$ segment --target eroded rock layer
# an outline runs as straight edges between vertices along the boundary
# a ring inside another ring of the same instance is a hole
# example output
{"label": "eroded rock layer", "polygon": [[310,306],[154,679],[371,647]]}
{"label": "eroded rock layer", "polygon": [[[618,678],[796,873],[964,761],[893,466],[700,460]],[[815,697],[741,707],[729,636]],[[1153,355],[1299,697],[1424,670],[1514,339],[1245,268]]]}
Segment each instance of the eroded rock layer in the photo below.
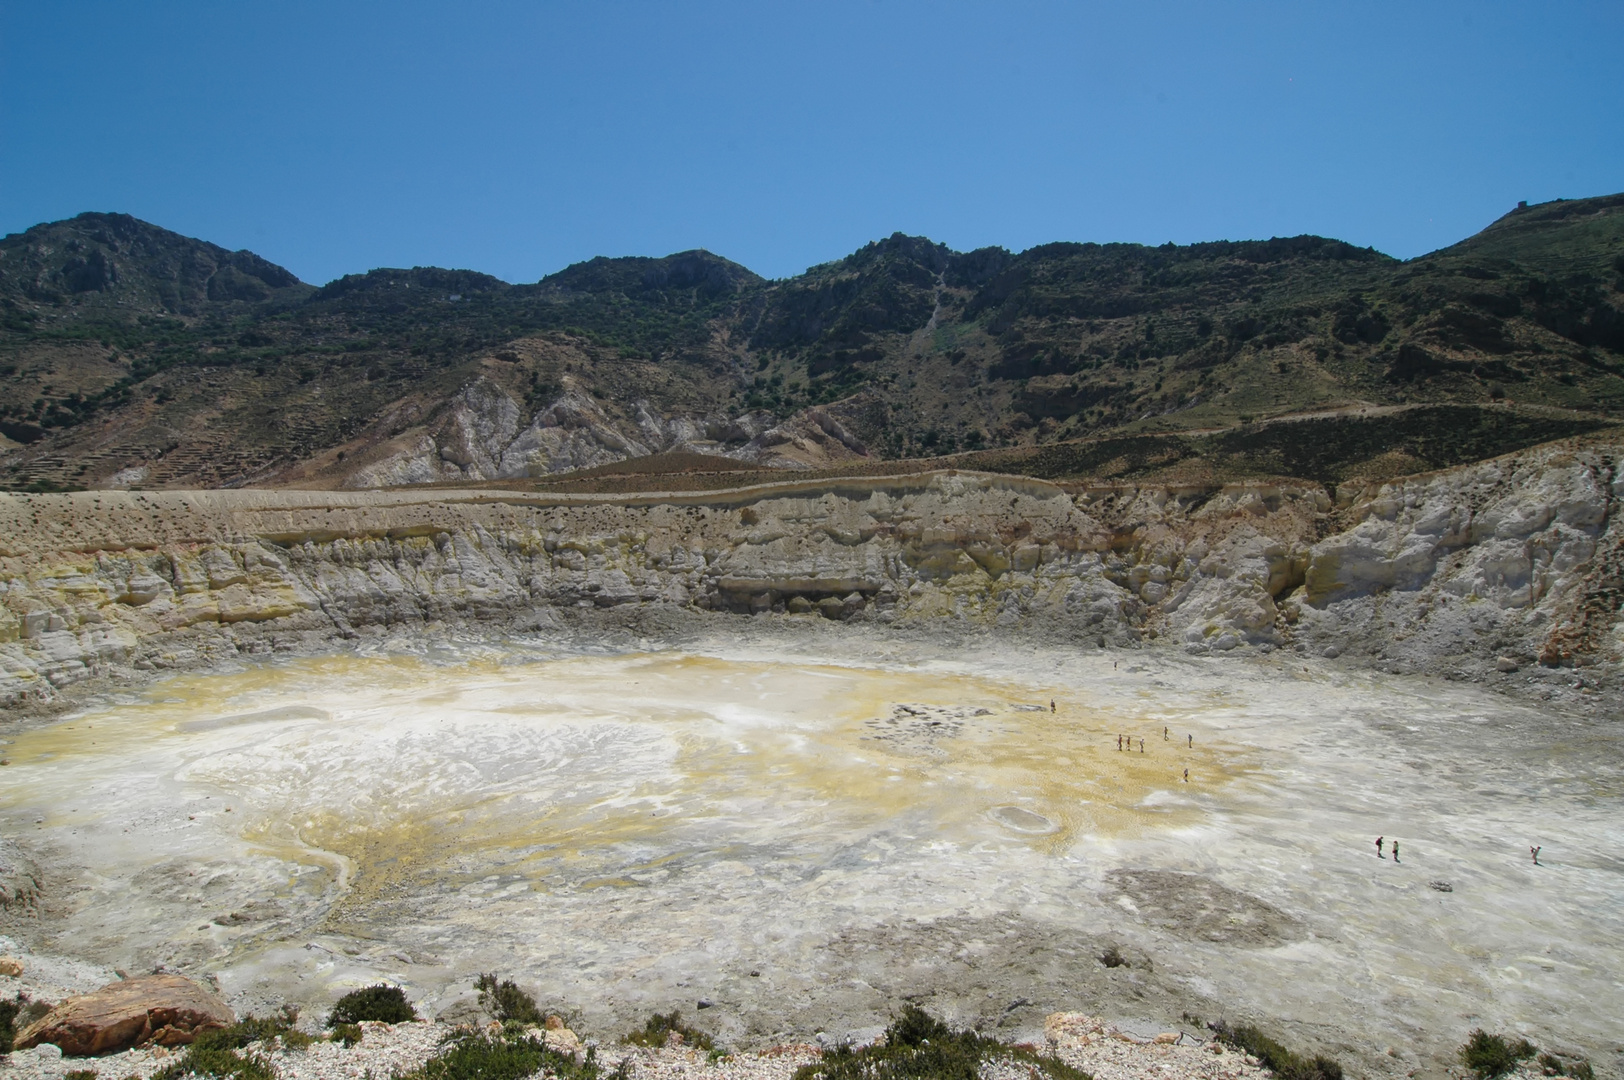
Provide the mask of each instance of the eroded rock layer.
{"label": "eroded rock layer", "polygon": [[1213,654],[1291,646],[1323,656],[1345,655],[1402,670],[1501,672],[1535,664],[1609,667],[1618,657],[1621,537],[1615,517],[1617,445],[1595,442],[1555,444],[1466,467],[1380,485],[1281,485],[1067,487],[1024,478],[964,473],[788,483],[719,493],[602,497],[476,491],[356,492],[239,491],[0,495],[0,704],[49,706],[61,688],[83,680],[287,649],[343,637],[439,624],[534,630],[553,624],[558,611],[636,606],[740,616],[766,612],[894,624],[1015,629],[1092,645],[1154,644]]}

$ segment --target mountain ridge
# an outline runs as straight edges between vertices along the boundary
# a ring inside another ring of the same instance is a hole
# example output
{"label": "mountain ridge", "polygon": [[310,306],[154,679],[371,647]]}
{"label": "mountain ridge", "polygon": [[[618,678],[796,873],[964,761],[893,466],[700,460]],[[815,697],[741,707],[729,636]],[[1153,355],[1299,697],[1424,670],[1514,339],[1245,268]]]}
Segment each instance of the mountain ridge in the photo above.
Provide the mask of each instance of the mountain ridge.
{"label": "mountain ridge", "polygon": [[1159,246],[1054,242],[1015,253],[994,247],[965,252],[898,232],[792,278],[770,280],[702,248],[658,257],[594,257],[522,285],[470,270],[380,268],[313,286],[250,252],[234,252],[117,214],[87,213],[0,239],[0,435],[0,484],[11,486],[354,484],[358,474],[442,480],[494,479],[475,458],[527,477],[662,451],[696,451],[776,466],[825,467],[863,458],[890,459],[1229,427],[1289,413],[1419,404],[1514,403],[1571,412],[1579,431],[1624,411],[1624,194],[1520,207],[1455,245],[1405,262],[1337,240],[1311,236]]}

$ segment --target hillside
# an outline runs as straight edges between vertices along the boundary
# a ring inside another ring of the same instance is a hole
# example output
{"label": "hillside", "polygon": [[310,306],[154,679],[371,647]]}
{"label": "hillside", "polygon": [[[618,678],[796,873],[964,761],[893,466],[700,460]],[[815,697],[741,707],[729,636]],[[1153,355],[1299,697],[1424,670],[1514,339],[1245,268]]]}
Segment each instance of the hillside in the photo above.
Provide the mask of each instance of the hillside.
{"label": "hillside", "polygon": [[[1155,449],[1149,460],[1225,474],[1372,475],[1450,464],[1619,421],[1624,410],[1624,195],[1521,207],[1459,244],[1407,262],[1317,236],[1173,246],[1054,243],[1016,254],[995,247],[964,253],[900,233],[793,278],[771,282],[704,250],[657,258],[597,258],[521,286],[468,270],[378,269],[314,288],[250,252],[232,252],[116,214],[86,214],[0,239],[0,486],[16,487],[360,486],[534,478],[665,452],[723,455],[757,466],[841,469],[892,459],[964,455],[1015,470],[1082,475],[1120,458],[1098,455],[1118,442]],[[1398,443],[1349,416],[1414,414]]]}

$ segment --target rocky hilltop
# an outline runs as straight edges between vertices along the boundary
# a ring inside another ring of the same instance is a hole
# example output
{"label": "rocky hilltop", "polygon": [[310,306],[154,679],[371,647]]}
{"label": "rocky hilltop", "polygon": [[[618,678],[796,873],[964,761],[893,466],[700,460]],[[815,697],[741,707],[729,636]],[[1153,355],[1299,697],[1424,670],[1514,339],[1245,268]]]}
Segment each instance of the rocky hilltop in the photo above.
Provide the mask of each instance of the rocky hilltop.
{"label": "rocky hilltop", "polygon": [[1024,633],[1086,647],[1163,647],[1222,658],[1283,649],[1394,670],[1490,679],[1523,692],[1581,702],[1610,687],[1621,649],[1618,613],[1624,538],[1617,521],[1619,440],[1575,440],[1384,484],[1063,485],[1025,477],[953,471],[886,477],[812,479],[697,493],[570,495],[477,490],[361,492],[239,491],[0,494],[0,703],[11,709],[54,709],[73,684],[104,685],[234,657],[329,647],[333,640],[464,627],[486,634],[546,630],[577,618],[676,629],[687,620],[825,618],[893,627]]}
{"label": "rocky hilltop", "polygon": [[[373,270],[314,287],[251,252],[231,252],[119,214],[87,214],[0,238],[0,487],[29,490],[301,486],[330,488],[520,480],[674,450],[791,469],[1000,449],[1033,451],[1103,438],[1178,437],[1278,418],[1376,408],[1512,403],[1581,428],[1624,416],[1624,195],[1519,207],[1462,243],[1407,262],[1318,236],[1184,245],[1053,243],[1014,253],[998,247],[962,252],[899,233],[792,278],[771,282],[709,251],[586,261],[532,283],[511,284],[475,271],[422,267]],[[1438,434],[1468,438],[1477,421],[1459,411]],[[1406,459],[1387,463],[1386,476],[1428,467]]]}

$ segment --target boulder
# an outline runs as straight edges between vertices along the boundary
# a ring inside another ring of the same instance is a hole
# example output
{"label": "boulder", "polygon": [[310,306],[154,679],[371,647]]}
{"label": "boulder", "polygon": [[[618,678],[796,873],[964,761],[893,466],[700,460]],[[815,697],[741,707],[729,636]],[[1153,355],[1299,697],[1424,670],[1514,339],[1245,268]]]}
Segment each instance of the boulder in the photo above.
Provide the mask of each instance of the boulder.
{"label": "boulder", "polygon": [[582,1050],[582,1044],[576,1034],[566,1026],[562,1018],[555,1015],[546,1016],[544,1031],[544,1041],[549,1049],[578,1058]]}
{"label": "boulder", "polygon": [[20,959],[12,957],[0,957],[0,975],[12,977],[20,977],[26,968]]}
{"label": "boulder", "polygon": [[13,1046],[21,1051],[45,1042],[55,1044],[65,1055],[82,1056],[109,1053],[151,1043],[166,1046],[189,1044],[200,1032],[229,1026],[236,1018],[221,999],[188,979],[177,975],[159,974],[112,983],[86,995],[69,998],[17,1035]]}

